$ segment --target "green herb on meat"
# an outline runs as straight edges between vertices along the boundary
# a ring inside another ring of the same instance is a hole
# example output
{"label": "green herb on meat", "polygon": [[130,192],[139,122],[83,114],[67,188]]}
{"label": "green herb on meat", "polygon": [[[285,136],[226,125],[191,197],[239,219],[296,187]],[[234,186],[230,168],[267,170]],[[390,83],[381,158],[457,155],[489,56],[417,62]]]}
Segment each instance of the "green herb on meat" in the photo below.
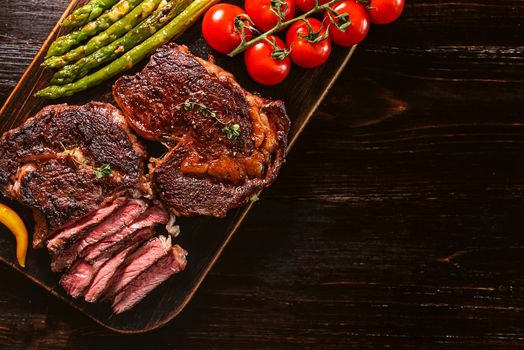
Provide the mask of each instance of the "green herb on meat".
{"label": "green herb on meat", "polygon": [[204,116],[209,117],[213,119],[220,124],[223,125],[222,131],[228,139],[236,138],[240,136],[241,132],[240,125],[222,121],[217,115],[215,111],[211,110],[208,106],[194,99],[189,99],[183,103],[176,108],[179,109],[183,106],[184,110],[188,111],[191,110],[196,110]]}
{"label": "green herb on meat", "polygon": [[240,136],[240,125],[238,124],[227,124],[222,130],[222,131],[226,136],[229,139],[236,138]]}
{"label": "green herb on meat", "polygon": [[95,175],[98,179],[102,178],[106,176],[112,176],[112,170],[110,164],[103,164],[101,167],[97,168],[95,168]]}

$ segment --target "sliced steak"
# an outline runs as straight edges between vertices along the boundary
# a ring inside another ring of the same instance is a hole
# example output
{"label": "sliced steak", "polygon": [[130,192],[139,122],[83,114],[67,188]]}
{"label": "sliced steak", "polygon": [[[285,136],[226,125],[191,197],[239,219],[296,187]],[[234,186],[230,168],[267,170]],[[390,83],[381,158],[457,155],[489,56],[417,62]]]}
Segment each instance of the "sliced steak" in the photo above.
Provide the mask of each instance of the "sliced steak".
{"label": "sliced steak", "polygon": [[131,242],[131,246],[121,251],[109,259],[96,274],[85,294],[85,300],[89,302],[95,302],[102,296],[108,287],[111,280],[114,275],[125,261],[128,256],[141,244],[150,238],[151,238],[154,233],[153,229],[147,228],[134,234],[133,240]]}
{"label": "sliced steak", "polygon": [[77,223],[63,229],[52,238],[48,240],[46,245],[49,251],[55,255],[58,255],[65,247],[69,242],[74,241],[85,232],[98,224],[109,216],[125,202],[121,197],[111,203],[97,210]]}
{"label": "sliced steak", "polygon": [[[144,178],[146,152],[143,146],[129,128],[121,112],[110,104],[92,102],[82,106],[57,105],[47,106],[19,127],[3,134],[0,141],[0,190],[3,194],[19,201],[42,214],[47,227],[39,226],[33,238],[33,246],[41,246],[47,235],[52,235],[60,229],[94,212],[125,188],[132,188],[143,190],[147,189]],[[101,172],[102,166],[105,172]]]}
{"label": "sliced steak", "polygon": [[104,293],[108,285],[115,273],[131,252],[138,246],[136,244],[125,249],[108,260],[99,270],[94,277],[90,286],[85,295],[85,300],[89,302],[93,302],[97,301],[100,296]]}
{"label": "sliced steak", "polygon": [[146,270],[158,260],[164,256],[167,255],[171,248],[171,237],[160,236],[153,238],[140,247],[130,256],[126,260],[125,264],[114,276],[108,289],[107,288],[106,296],[110,298],[114,296],[141,273]]}
{"label": "sliced steak", "polygon": [[145,211],[147,207],[147,203],[142,200],[136,199],[131,199],[112,215],[105,220],[103,222],[87,232],[77,241],[71,246],[63,251],[57,256],[53,256],[51,267],[53,272],[59,272],[67,268],[69,268],[83,250],[87,247],[109,236],[114,234],[130,224]]}
{"label": "sliced steak", "polygon": [[174,245],[171,250],[170,253],[162,258],[132,281],[115,296],[112,305],[114,313],[119,314],[130,309],[143,299],[154,289],[173,275],[185,269],[187,252],[177,245]]}
{"label": "sliced steak", "polygon": [[106,237],[95,244],[93,244],[84,250],[81,255],[86,261],[93,261],[116,245],[120,244],[124,242],[134,235],[135,232],[146,227],[153,227],[156,225],[165,224],[168,222],[169,216],[165,209],[159,206],[154,206],[149,208],[136,219],[132,224],[113,234]]}
{"label": "sliced steak", "polygon": [[186,47],[170,44],[162,47],[153,55],[148,65],[139,73],[134,76],[125,76],[117,80],[113,87],[113,95],[129,123],[137,133],[146,138],[163,142],[170,150],[166,155],[152,164],[151,177],[153,185],[163,202],[179,215],[201,215],[224,216],[229,209],[239,206],[274,180],[284,160],[290,122],[282,101],[272,101],[254,95],[241,88],[232,75],[213,64],[192,55]]}
{"label": "sliced steak", "polygon": [[112,249],[95,261],[91,263],[83,259],[78,259],[68,271],[60,278],[60,283],[69,295],[75,298],[83,294],[86,289],[91,286],[100,271],[104,270],[106,275],[113,267],[118,268],[115,264],[118,259],[124,258],[142,243],[151,237],[154,233],[153,229],[147,228],[135,233],[132,240],[126,241],[126,245],[119,246],[120,249]]}

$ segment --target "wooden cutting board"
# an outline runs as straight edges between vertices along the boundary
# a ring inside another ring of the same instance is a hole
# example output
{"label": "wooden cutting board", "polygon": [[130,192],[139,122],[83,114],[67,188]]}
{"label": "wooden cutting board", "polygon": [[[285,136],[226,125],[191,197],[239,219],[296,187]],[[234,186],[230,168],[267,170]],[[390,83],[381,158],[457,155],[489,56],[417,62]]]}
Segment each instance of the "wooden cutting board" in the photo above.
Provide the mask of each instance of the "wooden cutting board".
{"label": "wooden cutting board", "polygon": [[[0,227],[0,260],[5,263],[68,304],[82,312],[105,327],[121,333],[134,333],[145,332],[159,327],[178,315],[189,301],[253,205],[253,203],[232,211],[226,218],[220,219],[204,217],[178,219],[182,234],[174,241],[189,251],[187,270],[166,281],[131,311],[114,316],[108,303],[91,304],[68,297],[59,284],[59,275],[51,272],[49,255],[45,249],[29,250],[26,269],[22,269],[16,264],[14,240],[4,227]],[[232,59],[220,54],[215,55],[217,64],[235,75],[242,86],[248,90],[258,92],[264,96],[284,100],[292,123],[289,148],[293,145],[327,92],[349,60],[355,48],[349,49],[335,47],[327,65],[313,70],[306,70],[293,66],[291,74],[283,84],[275,87],[264,87],[253,82],[248,76],[241,56]],[[60,20],[52,31],[6,102],[0,112],[0,134],[15,127],[37,112],[45,105],[58,103],[81,104],[94,100],[112,102],[111,91],[112,80],[107,83],[71,97],[53,101],[46,101],[32,96],[36,91],[46,86],[51,76],[51,72],[40,67],[46,51],[55,37],[65,32],[58,24],[72,11],[86,2],[85,0],[72,0]],[[199,22],[175,42],[187,45],[193,53],[204,58],[215,53],[210,50],[201,36],[200,24]],[[30,210],[8,199],[1,198],[1,201],[11,206],[21,214],[29,230],[32,231],[33,222]],[[141,64],[125,74],[133,74],[144,66],[146,62]],[[243,1],[225,1],[240,5]],[[261,247],[261,249],[271,249],[271,247]]]}

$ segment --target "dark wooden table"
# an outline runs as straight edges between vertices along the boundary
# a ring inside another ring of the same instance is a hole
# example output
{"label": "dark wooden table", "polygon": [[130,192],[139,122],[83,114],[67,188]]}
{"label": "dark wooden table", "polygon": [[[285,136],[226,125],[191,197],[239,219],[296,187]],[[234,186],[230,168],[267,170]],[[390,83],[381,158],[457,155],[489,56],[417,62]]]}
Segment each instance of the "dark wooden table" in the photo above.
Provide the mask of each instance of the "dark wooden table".
{"label": "dark wooden table", "polygon": [[[239,348],[364,348],[368,347],[441,348],[524,348],[524,51],[524,2],[515,0],[454,1],[420,0],[409,1],[403,18],[393,25],[372,28],[371,34],[360,48],[293,150],[276,184],[263,195],[189,306],[179,317],[162,329],[145,335],[123,336],[109,332],[11,271],[0,269],[0,345],[2,349]],[[0,15],[0,102],[4,101],[64,8],[68,0],[38,1],[2,0]]]}

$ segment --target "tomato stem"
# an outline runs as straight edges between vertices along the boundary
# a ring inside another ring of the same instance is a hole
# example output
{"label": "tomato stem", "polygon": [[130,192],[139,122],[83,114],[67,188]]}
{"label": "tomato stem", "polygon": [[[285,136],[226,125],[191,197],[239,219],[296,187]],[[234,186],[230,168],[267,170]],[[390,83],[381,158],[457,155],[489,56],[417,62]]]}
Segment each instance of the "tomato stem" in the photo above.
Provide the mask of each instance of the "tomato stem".
{"label": "tomato stem", "polygon": [[283,21],[285,21],[285,12],[288,10],[289,6],[287,2],[283,0],[271,0],[270,4],[271,6],[271,10],[277,17],[277,25],[281,23]]}
{"label": "tomato stem", "polygon": [[328,38],[329,34],[328,30],[326,30],[323,35],[322,33],[323,21],[321,26],[318,31],[319,32],[315,32],[315,31],[308,20],[304,20],[308,28],[308,34],[306,35],[298,34],[298,37],[307,41],[312,44],[315,44]]}
{"label": "tomato stem", "polygon": [[362,5],[368,10],[372,10],[377,8],[375,7],[370,6],[371,2],[371,0],[357,0],[357,2],[358,2]]}
{"label": "tomato stem", "polygon": [[315,13],[320,12],[328,8],[336,2],[341,0],[331,0],[321,6],[318,1],[319,0],[315,0],[315,7],[311,10],[301,15],[287,21],[279,20],[277,24],[273,28],[257,37],[252,39],[248,41],[242,40],[241,44],[227,55],[230,57],[233,57],[241,53],[247,49],[247,48],[256,44],[259,42],[266,40],[267,37],[276,33],[282,29],[292,24],[305,19]]}
{"label": "tomato stem", "polygon": [[278,47],[275,38],[272,39],[274,40],[270,40],[267,36],[265,39],[266,43],[267,42],[272,46],[273,50],[272,57],[276,60],[283,60],[290,55],[290,54],[292,50],[292,46],[288,49],[284,48],[282,49]]}

